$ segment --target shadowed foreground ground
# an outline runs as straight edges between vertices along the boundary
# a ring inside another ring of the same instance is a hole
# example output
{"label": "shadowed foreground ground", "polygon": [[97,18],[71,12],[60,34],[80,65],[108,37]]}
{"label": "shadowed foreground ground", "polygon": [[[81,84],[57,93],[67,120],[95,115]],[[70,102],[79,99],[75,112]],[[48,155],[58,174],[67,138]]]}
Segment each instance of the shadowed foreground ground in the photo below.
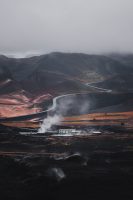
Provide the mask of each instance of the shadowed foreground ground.
{"label": "shadowed foreground ground", "polygon": [[6,133],[2,132],[1,131],[0,138],[0,199],[7,200],[42,199],[88,199],[92,200],[103,199],[133,199],[133,133],[120,132],[114,133],[107,131],[101,134],[74,137],[36,136],[26,136],[18,135],[16,131],[10,131]]}

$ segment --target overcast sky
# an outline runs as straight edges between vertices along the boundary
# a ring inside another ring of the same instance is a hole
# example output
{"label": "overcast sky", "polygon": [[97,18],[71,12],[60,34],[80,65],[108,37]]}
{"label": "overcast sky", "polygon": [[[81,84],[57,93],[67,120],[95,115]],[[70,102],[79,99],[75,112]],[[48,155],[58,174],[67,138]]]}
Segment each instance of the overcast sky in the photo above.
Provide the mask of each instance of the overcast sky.
{"label": "overcast sky", "polygon": [[133,52],[133,0],[0,0],[0,54],[13,54],[22,55],[38,53],[46,53],[55,51],[72,52],[98,53],[115,52]]}

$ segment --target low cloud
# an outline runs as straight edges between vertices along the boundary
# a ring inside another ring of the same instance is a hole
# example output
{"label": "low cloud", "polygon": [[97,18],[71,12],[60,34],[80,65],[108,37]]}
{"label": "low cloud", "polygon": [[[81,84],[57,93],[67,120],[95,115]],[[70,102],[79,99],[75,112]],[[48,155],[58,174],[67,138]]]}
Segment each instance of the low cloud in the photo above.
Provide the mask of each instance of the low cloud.
{"label": "low cloud", "polygon": [[3,54],[14,55],[18,57],[22,57],[29,54],[40,54],[54,51],[73,52],[98,53],[111,52],[133,52],[132,38],[133,32],[133,28],[132,24],[133,20],[133,14],[132,10],[133,6],[133,2],[130,0],[69,0],[23,0],[24,1],[16,0],[0,0],[0,22],[1,26],[0,31],[0,53]]}

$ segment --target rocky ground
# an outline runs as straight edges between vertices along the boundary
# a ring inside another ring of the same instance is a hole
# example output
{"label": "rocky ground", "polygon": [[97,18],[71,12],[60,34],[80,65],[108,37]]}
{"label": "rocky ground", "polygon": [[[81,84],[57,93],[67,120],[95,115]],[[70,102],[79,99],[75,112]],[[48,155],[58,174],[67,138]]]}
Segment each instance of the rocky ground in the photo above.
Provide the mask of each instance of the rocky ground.
{"label": "rocky ground", "polygon": [[72,137],[65,137],[45,135],[20,135],[18,130],[13,130],[9,129],[4,132],[1,126],[0,141],[0,197],[4,200],[40,199],[89,199],[93,200],[102,199],[133,199],[133,133],[122,132],[104,131],[100,134],[74,136]]}

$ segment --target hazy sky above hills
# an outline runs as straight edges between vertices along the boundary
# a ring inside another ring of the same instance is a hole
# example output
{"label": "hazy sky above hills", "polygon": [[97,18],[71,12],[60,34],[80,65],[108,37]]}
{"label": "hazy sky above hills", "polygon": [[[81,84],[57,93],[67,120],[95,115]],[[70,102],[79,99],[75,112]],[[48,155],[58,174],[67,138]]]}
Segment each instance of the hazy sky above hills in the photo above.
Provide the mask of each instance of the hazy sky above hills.
{"label": "hazy sky above hills", "polygon": [[133,52],[133,1],[131,0],[0,0],[0,54],[17,54],[19,56],[27,54],[44,53],[55,51],[76,52],[94,53],[115,52]]}

